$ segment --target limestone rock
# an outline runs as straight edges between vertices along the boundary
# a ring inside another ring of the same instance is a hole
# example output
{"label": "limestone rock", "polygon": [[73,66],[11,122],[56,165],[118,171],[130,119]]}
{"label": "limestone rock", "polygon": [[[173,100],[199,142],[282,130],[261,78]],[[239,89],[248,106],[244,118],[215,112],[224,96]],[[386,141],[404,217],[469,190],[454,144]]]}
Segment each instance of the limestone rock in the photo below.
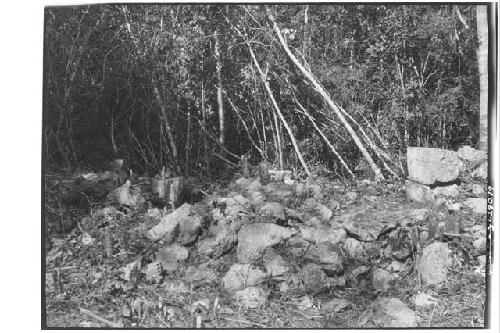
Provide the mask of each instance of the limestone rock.
{"label": "limestone rock", "polygon": [[373,287],[375,290],[384,291],[388,290],[390,286],[389,282],[395,279],[395,274],[387,272],[386,270],[379,268],[373,272],[372,281]]}
{"label": "limestone rock", "polygon": [[250,201],[246,198],[236,193],[233,197],[228,197],[218,198],[215,203],[216,205],[212,212],[213,219],[219,222],[232,221],[237,220],[244,216],[248,215],[248,210],[250,205]]}
{"label": "limestone rock", "polygon": [[486,237],[482,237],[473,241],[474,250],[475,249],[477,254],[482,255],[486,254],[486,248],[487,246],[486,241]]}
{"label": "limestone rock", "polygon": [[189,253],[187,248],[175,244],[161,249],[155,253],[156,260],[162,264],[163,271],[171,272],[177,270],[178,263],[187,260]]}
{"label": "limestone rock", "polygon": [[186,203],[171,213],[163,217],[161,221],[155,226],[148,231],[148,237],[153,241],[159,240],[161,238],[165,237],[169,243],[170,242],[173,241],[178,234],[179,228],[179,221],[187,218],[194,219],[193,224],[201,224],[202,217],[198,215],[190,216],[190,211],[191,205]]}
{"label": "limestone rock", "polygon": [[327,313],[336,313],[342,310],[351,306],[352,306],[352,302],[348,301],[347,299],[341,298],[334,298],[329,301],[322,304],[322,310],[326,312]]}
{"label": "limestone rock", "polygon": [[344,243],[344,248],[348,256],[352,258],[360,258],[363,256],[364,252],[364,248],[362,243],[356,239],[354,238],[347,238]]}
{"label": "limestone rock", "polygon": [[487,212],[487,199],[485,198],[468,198],[463,202],[464,206],[465,206],[471,209],[474,213],[481,214],[486,214]]}
{"label": "limestone rock", "polygon": [[196,266],[191,266],[186,270],[185,274],[185,278],[188,282],[192,282],[211,283],[218,281],[218,276],[216,272],[212,269],[208,268],[205,264],[203,264]]}
{"label": "limestone rock", "polygon": [[330,242],[324,241],[310,247],[306,257],[314,262],[322,265],[324,269],[328,270],[331,274],[339,272],[343,269],[343,262],[342,258],[339,253],[338,249]]}
{"label": "limestone rock", "polygon": [[286,245],[287,248],[290,254],[297,257],[301,257],[308,249],[310,245],[310,243],[306,240],[305,240],[300,236],[296,236],[287,240]]}
{"label": "limestone rock", "polygon": [[343,229],[316,228],[315,228],[300,228],[302,239],[318,244],[317,243],[328,241],[335,245],[343,241],[346,237],[346,231]]}
{"label": "limestone rock", "polygon": [[458,196],[460,193],[458,185],[454,184],[446,186],[439,186],[433,189],[433,192],[435,196],[454,197]]}
{"label": "limestone rock", "polygon": [[429,186],[412,181],[407,181],[405,187],[406,195],[406,199],[411,202],[425,203],[430,202],[434,200],[434,193]]}
{"label": "limestone rock", "polygon": [[460,159],[457,153],[449,150],[433,148],[407,147],[408,178],[413,181],[427,185],[431,185],[437,182],[445,183],[454,181],[458,179],[460,171],[462,171],[464,167],[464,163]]}
{"label": "limestone rock", "polygon": [[236,245],[237,241],[237,234],[228,226],[224,224],[212,226],[209,232],[209,237],[197,242],[197,252],[202,255],[211,256],[209,257],[217,258],[223,255],[228,252]]}
{"label": "limestone rock", "polygon": [[265,204],[260,208],[259,212],[262,216],[266,216],[276,220],[283,221],[286,219],[284,207],[279,203],[275,202],[269,202]]}
{"label": "limestone rock", "polygon": [[418,263],[418,271],[424,284],[436,284],[445,281],[448,270],[448,266],[450,265],[450,251],[446,243],[436,242],[424,248],[422,255]]}
{"label": "limestone rock", "polygon": [[417,317],[413,310],[412,310],[401,301],[395,298],[380,297],[372,303],[370,307],[375,311],[371,317],[376,327],[387,327],[391,328],[404,327],[417,327]]}
{"label": "limestone rock", "polygon": [[340,207],[340,203],[336,200],[332,198],[331,198],[328,203],[327,207],[331,210],[334,211],[339,209]]}
{"label": "limestone rock", "polygon": [[306,292],[311,293],[319,293],[328,286],[328,278],[327,276],[320,266],[313,263],[310,263],[303,267],[301,271],[301,275],[304,285]]}
{"label": "limestone rock", "polygon": [[481,196],[485,194],[485,190],[484,190],[483,186],[482,186],[478,184],[473,184],[472,186],[472,190],[473,194],[477,196]]}
{"label": "limestone rock", "polygon": [[270,248],[271,249],[267,249],[263,257],[263,260],[266,271],[271,277],[281,276],[288,272],[290,269],[283,257],[278,254],[274,249]]}
{"label": "limestone rock", "polygon": [[243,263],[248,263],[260,258],[266,249],[275,245],[282,241],[291,237],[293,233],[291,230],[271,223],[255,223],[244,225],[238,233],[238,241],[237,252],[238,262]]}
{"label": "limestone rock", "polygon": [[481,269],[485,269],[486,267],[486,263],[487,259],[486,255],[481,255],[476,258],[478,261],[480,270]]}
{"label": "limestone rock", "polygon": [[458,157],[464,161],[465,161],[469,162],[474,165],[477,165],[481,163],[486,161],[488,157],[487,152],[475,149],[470,146],[463,146],[457,151]]}
{"label": "limestone rock", "polygon": [[488,178],[488,162],[484,162],[472,172],[471,176],[474,178],[482,179],[483,180],[487,180]]}
{"label": "limestone rock", "polygon": [[420,293],[415,296],[414,301],[415,306],[418,310],[418,308],[425,309],[430,308],[438,304],[438,300],[435,298],[425,293]]}

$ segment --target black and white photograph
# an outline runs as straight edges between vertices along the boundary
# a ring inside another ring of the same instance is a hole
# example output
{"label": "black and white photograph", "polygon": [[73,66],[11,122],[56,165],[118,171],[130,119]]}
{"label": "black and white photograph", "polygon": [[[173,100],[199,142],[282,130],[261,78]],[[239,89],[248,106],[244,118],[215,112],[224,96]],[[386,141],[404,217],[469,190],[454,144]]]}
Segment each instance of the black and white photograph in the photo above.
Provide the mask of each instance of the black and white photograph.
{"label": "black and white photograph", "polygon": [[[500,276],[492,274],[494,262],[494,194],[497,123],[497,3],[448,2],[438,3],[330,2],[312,3],[89,3],[40,5],[43,24],[33,31],[43,35],[43,46],[34,57],[43,58],[43,83],[41,89],[41,132],[35,156],[41,164],[41,227],[41,329],[71,329],[368,329],[491,328],[499,309],[491,306]],[[42,80],[38,73],[24,80]],[[14,235],[21,242],[23,229]]]}

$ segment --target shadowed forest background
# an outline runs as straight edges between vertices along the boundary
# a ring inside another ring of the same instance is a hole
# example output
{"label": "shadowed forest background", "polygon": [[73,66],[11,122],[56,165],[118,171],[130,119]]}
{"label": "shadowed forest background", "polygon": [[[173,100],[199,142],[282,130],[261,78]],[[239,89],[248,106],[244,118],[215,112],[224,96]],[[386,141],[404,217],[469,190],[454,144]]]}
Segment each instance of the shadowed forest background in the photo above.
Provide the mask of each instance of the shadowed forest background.
{"label": "shadowed forest background", "polygon": [[464,143],[477,147],[479,136],[479,78],[477,56],[476,5],[391,6],[393,5],[284,5],[277,6],[229,5],[102,5],[45,8],[44,89],[44,153],[47,166],[53,168],[102,167],[113,158],[123,158],[135,172],[157,173],[164,165],[183,174],[221,175],[244,154],[253,165],[262,161],[299,172],[306,166],[314,173],[346,177],[360,168],[362,154],[346,128],[315,88],[284,50],[282,40],[298,61],[317,81],[338,107],[383,174],[404,175],[405,151],[407,146],[437,147],[455,150]]}

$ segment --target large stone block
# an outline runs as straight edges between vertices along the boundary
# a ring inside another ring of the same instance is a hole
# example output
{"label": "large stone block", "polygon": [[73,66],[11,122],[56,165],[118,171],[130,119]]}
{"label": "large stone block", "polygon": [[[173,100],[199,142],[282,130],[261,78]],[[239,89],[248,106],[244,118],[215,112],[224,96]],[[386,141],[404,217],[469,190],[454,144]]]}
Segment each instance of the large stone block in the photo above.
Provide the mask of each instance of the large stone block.
{"label": "large stone block", "polygon": [[411,180],[427,185],[431,185],[437,182],[445,183],[454,181],[458,179],[460,171],[464,169],[464,164],[456,152],[443,149],[435,148],[408,147],[407,152],[408,178]]}

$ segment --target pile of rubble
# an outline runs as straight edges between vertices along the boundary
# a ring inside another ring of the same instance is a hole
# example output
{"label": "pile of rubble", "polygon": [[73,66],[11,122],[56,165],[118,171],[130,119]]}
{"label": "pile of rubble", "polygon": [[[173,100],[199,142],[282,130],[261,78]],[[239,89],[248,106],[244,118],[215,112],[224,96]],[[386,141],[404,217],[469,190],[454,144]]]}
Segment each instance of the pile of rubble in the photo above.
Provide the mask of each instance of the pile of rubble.
{"label": "pile of rubble", "polygon": [[[131,282],[139,271],[148,283],[163,283],[167,289],[191,291],[195,285],[206,284],[221,286],[235,304],[248,310],[265,308],[273,294],[297,295],[300,308],[323,313],[342,311],[356,305],[341,295],[345,289],[384,294],[399,283],[408,283],[410,278],[425,286],[445,282],[451,263],[451,251],[446,239],[461,239],[465,230],[473,244],[478,268],[484,269],[486,258],[486,243],[485,226],[479,221],[486,212],[486,205],[481,211],[470,199],[458,204],[452,200],[470,192],[479,197],[478,182],[486,179],[485,155],[466,146],[457,153],[437,149],[413,148],[408,149],[409,181],[406,186],[407,200],[398,196],[399,188],[394,184],[378,184],[367,181],[360,181],[354,192],[345,184],[322,181],[295,181],[290,172],[274,172],[263,177],[242,177],[232,182],[227,189],[206,196],[200,203],[188,204],[177,200],[183,180],[169,181],[170,186],[153,180],[153,186],[175,209],[146,208],[145,200],[129,181],[109,194],[107,202],[118,208],[125,206],[132,210],[145,209],[143,216],[149,222],[134,229],[157,247],[150,263],[145,263],[142,255],[122,267],[120,278],[125,282]],[[415,327],[421,324],[416,310],[426,308],[440,301],[430,295],[414,291],[409,304],[390,296],[373,297],[355,327]],[[92,220],[113,219],[119,212],[108,207],[94,213]],[[331,295],[321,305],[317,304],[317,295]],[[394,203],[381,200],[381,195],[394,196]],[[82,242],[92,245],[83,227]],[[463,225],[464,216],[469,216],[468,225]],[[463,207],[471,207],[471,211],[459,209]]]}

